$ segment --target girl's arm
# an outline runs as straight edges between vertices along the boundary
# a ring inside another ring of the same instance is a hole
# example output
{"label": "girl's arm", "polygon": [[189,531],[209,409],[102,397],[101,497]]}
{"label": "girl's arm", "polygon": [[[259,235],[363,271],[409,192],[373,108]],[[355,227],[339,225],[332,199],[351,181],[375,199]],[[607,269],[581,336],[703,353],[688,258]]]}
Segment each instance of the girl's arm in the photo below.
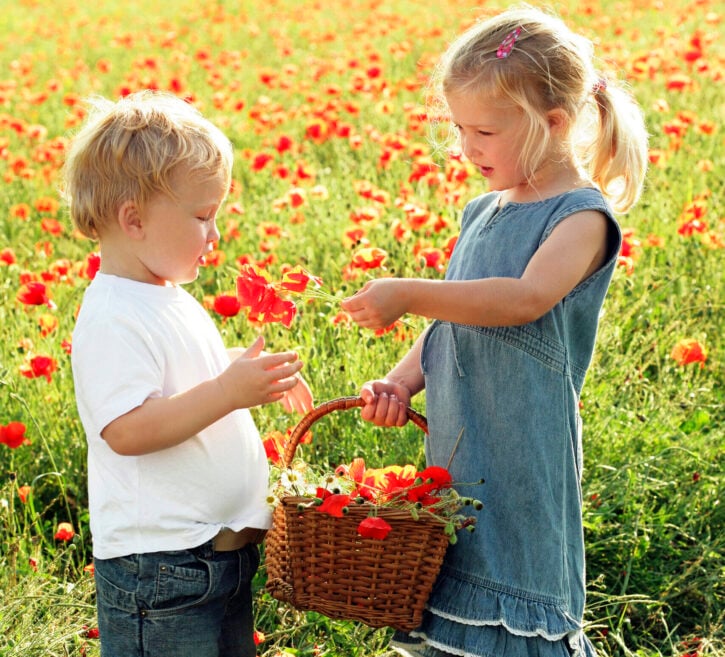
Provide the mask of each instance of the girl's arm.
{"label": "girl's arm", "polygon": [[608,221],[599,211],[586,211],[575,214],[561,222],[536,252],[520,278],[494,278],[460,281],[439,281],[420,279],[379,279],[369,282],[355,295],[344,300],[343,307],[360,326],[375,329],[387,327],[404,314],[409,313],[444,321],[481,326],[504,326],[525,324],[539,318],[551,309],[579,283],[601,267],[606,258]]}
{"label": "girl's arm", "polygon": [[303,367],[294,352],[260,355],[264,342],[260,337],[241,357],[234,360],[223,373],[186,391],[169,397],[149,398],[141,405],[112,421],[101,432],[102,437],[115,452],[124,455],[140,455],[155,452],[181,443],[234,410],[241,408],[248,408],[280,400],[290,390],[300,383],[296,373]]}

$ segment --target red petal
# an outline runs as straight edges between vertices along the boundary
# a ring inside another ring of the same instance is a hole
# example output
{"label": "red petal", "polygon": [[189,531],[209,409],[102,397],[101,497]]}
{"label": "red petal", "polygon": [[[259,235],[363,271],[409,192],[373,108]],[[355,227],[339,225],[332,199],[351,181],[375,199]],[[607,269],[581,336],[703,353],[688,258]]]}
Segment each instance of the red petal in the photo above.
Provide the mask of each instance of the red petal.
{"label": "red petal", "polygon": [[343,517],[344,513],[343,509],[350,504],[350,496],[343,494],[332,494],[326,498],[320,506],[316,507],[316,510],[320,512],[325,513],[334,517]]}
{"label": "red petal", "polygon": [[357,529],[358,533],[361,537],[382,540],[388,535],[392,528],[384,519],[377,517],[369,517],[361,521]]}

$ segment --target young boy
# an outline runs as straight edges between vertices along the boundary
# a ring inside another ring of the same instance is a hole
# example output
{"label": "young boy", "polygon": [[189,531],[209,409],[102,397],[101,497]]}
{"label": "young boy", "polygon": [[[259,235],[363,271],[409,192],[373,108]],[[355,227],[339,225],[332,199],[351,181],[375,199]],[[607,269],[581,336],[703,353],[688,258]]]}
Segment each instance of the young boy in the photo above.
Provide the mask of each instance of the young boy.
{"label": "young boy", "polygon": [[85,293],[73,336],[72,362],[78,409],[88,440],[89,500],[102,657],[254,657],[251,581],[259,563],[258,543],[271,522],[266,500],[268,472],[264,449],[248,408],[280,400],[288,410],[308,411],[313,403],[308,385],[297,374],[302,366],[295,353],[264,354],[261,336],[246,350],[226,349],[211,317],[180,285],[194,280],[214,242],[219,239],[215,218],[230,185],[233,152],[229,140],[189,104],[168,94],[140,92],[115,103],[99,100],[70,146],[64,173],[72,220],[80,232],[100,242],[101,268]]}

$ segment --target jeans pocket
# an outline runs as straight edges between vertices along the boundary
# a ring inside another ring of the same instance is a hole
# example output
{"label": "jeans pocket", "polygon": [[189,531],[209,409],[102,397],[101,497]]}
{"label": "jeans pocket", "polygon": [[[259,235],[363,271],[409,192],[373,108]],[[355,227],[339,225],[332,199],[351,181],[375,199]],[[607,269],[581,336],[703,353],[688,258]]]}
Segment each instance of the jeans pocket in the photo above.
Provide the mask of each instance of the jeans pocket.
{"label": "jeans pocket", "polygon": [[170,612],[201,604],[209,597],[212,589],[212,578],[209,566],[204,560],[198,559],[195,565],[187,564],[182,566],[169,563],[160,562],[157,571],[155,591],[149,614]]}
{"label": "jeans pocket", "polygon": [[137,564],[131,559],[121,558],[104,560],[94,559],[94,575],[99,614],[108,609],[117,609],[131,613],[137,610],[136,594],[138,579]]}

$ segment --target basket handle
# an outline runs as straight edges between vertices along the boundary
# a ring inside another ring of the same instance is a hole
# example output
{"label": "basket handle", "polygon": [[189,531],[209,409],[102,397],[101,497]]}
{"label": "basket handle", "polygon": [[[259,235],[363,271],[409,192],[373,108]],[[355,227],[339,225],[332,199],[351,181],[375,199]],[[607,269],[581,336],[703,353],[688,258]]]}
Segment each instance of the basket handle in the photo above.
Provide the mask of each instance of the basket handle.
{"label": "basket handle", "polygon": [[[360,396],[349,396],[334,399],[319,405],[308,412],[299,422],[292,431],[286,444],[282,460],[283,467],[288,467],[292,461],[299,442],[309,429],[313,423],[322,417],[336,410],[346,410],[357,407],[365,406],[365,401]],[[408,419],[414,423],[426,433],[428,433],[427,418],[409,406],[407,412]]]}

